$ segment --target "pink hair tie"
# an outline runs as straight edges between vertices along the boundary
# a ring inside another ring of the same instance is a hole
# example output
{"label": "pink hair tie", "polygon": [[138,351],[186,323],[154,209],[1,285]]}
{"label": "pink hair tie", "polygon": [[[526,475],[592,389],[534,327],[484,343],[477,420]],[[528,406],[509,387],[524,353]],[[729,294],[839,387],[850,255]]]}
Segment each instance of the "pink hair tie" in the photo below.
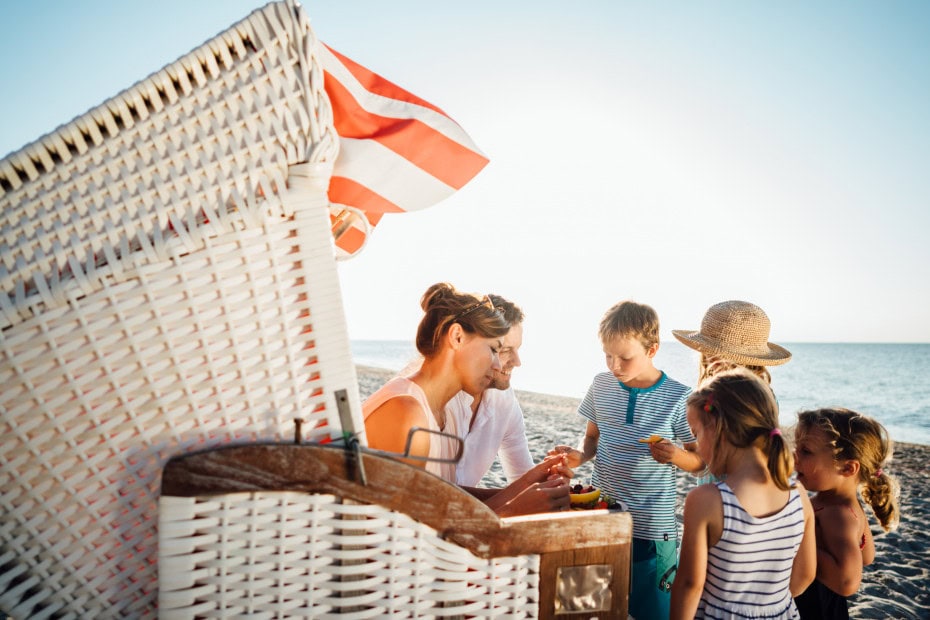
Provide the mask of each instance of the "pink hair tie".
{"label": "pink hair tie", "polygon": [[883,471],[881,468],[879,468],[874,472],[873,476],[877,478],[882,476],[884,472]]}
{"label": "pink hair tie", "polygon": [[713,394],[711,393],[707,395],[703,409],[705,412],[710,413],[713,411]]}
{"label": "pink hair tie", "polygon": [[776,427],[777,428],[774,428],[770,431],[769,436],[770,438],[775,436],[778,435],[782,435],[782,433],[780,429]]}

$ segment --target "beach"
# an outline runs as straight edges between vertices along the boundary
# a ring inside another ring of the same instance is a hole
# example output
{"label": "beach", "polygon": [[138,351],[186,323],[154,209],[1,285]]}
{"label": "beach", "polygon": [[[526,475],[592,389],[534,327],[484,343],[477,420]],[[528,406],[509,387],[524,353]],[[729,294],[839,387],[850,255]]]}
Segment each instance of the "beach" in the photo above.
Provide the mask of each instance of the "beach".
{"label": "beach", "polygon": [[[866,619],[930,619],[930,495],[927,490],[930,475],[927,467],[930,462],[930,446],[895,441],[894,459],[887,471],[896,476],[901,487],[900,505],[901,519],[897,530],[884,533],[873,516],[871,520],[877,558],[873,564],[865,568],[859,592],[850,599],[850,617]],[[561,443],[576,444],[584,428],[575,414],[578,399],[516,390],[524,412],[529,446],[534,459],[541,459],[551,446]],[[363,366],[357,366],[361,398],[365,398],[396,373],[392,371]],[[482,482],[482,486],[502,486],[507,482],[496,464]],[[678,490],[681,501],[693,484],[693,477],[683,473],[679,475]],[[575,472],[580,479],[590,475],[586,465]]]}

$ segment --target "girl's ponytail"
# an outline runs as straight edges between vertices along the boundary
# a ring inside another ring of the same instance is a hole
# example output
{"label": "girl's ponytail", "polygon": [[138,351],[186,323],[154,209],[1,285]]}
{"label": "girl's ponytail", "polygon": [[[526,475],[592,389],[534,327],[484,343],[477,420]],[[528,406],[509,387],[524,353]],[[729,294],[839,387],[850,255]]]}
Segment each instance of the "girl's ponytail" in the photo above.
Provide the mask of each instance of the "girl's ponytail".
{"label": "girl's ponytail", "polygon": [[790,490],[791,486],[790,477],[794,467],[791,449],[782,434],[780,428],[776,427],[769,431],[766,441],[767,467],[774,482],[781,490]]}
{"label": "girl's ponytail", "polygon": [[899,485],[895,477],[886,473],[880,468],[868,475],[861,488],[862,499],[871,506],[873,512],[885,531],[896,529],[900,517],[898,504],[899,490]]}

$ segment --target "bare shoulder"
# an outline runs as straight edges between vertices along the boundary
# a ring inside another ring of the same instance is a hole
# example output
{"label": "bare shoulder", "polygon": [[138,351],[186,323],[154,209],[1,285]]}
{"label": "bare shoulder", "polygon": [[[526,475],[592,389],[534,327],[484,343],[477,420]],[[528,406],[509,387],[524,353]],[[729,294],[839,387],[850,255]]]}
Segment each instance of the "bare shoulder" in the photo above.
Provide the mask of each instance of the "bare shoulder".
{"label": "bare shoulder", "polygon": [[388,423],[402,427],[419,426],[427,426],[426,413],[421,404],[415,397],[408,395],[399,395],[387,400],[370,413],[366,421],[366,425]]}
{"label": "bare shoulder", "polygon": [[686,510],[691,509],[703,512],[713,508],[722,506],[722,501],[719,488],[713,484],[703,484],[694,488],[687,494],[685,502]]}

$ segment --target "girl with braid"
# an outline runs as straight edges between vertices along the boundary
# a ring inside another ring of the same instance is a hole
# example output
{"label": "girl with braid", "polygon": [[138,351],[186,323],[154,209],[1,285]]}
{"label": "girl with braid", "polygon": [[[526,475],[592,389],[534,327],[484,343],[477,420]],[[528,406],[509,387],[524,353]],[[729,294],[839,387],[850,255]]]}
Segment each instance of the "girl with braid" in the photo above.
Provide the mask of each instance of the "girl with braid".
{"label": "girl with braid", "polygon": [[847,598],[859,589],[863,567],[874,561],[875,549],[867,517],[860,503],[860,497],[871,506],[872,511],[885,531],[893,530],[899,519],[897,480],[885,471],[892,457],[892,445],[883,426],[871,418],[846,409],[819,409],[800,413],[795,433],[796,452],[795,456],[798,479],[809,491],[815,492],[812,501],[816,519],[817,579],[795,600],[802,618],[848,619]]}

